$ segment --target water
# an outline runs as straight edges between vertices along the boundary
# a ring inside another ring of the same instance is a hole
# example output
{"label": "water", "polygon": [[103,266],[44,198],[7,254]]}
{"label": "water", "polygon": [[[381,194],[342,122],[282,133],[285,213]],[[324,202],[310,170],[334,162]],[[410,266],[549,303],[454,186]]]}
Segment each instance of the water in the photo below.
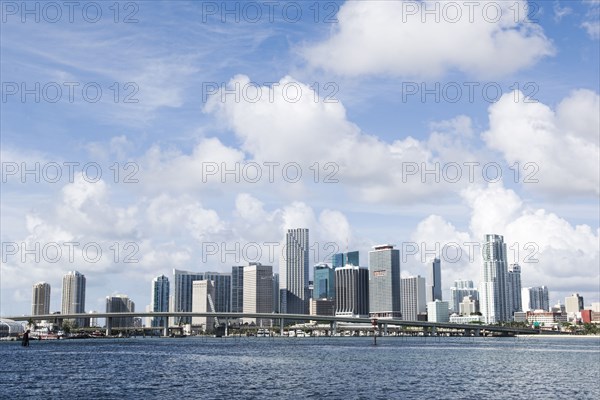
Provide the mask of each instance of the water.
{"label": "water", "polygon": [[0,342],[0,399],[33,398],[74,398],[97,399],[127,398],[162,399],[182,398],[231,399],[273,398],[356,399],[447,399],[600,398],[600,338],[378,338],[378,345],[373,347],[372,338],[196,338],[169,339],[147,338],[45,341],[31,341],[31,348],[22,348],[19,342]]}

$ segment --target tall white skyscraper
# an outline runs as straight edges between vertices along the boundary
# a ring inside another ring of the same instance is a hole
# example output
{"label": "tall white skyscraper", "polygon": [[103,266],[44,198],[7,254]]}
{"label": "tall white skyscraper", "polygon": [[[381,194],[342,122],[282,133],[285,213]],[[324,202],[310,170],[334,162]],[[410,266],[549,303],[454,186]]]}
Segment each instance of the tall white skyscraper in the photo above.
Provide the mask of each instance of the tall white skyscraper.
{"label": "tall white skyscraper", "polygon": [[417,315],[421,314],[425,314],[427,310],[426,308],[427,304],[426,297],[426,285],[425,278],[420,276],[413,276],[415,277],[402,278],[401,283],[402,303],[401,301],[402,319],[408,321],[418,321]]}
{"label": "tall white skyscraper", "polygon": [[400,259],[399,250],[393,248],[393,245],[380,245],[375,247],[369,253],[369,302],[370,316],[378,318],[401,318],[401,292]]}
{"label": "tall white skyscraper", "polygon": [[[243,313],[273,313],[273,275],[272,266],[261,265],[260,263],[250,263],[250,265],[244,268]],[[243,318],[243,322],[253,323],[254,322],[259,326],[270,326],[271,320],[267,319]]]}
{"label": "tall white skyscraper", "polygon": [[45,315],[50,313],[50,294],[51,288],[49,284],[45,282],[40,282],[33,285],[32,298],[32,315]]}
{"label": "tall white skyscraper", "polygon": [[548,311],[550,307],[549,298],[548,288],[545,286],[541,286],[539,287],[533,287],[523,288],[521,292],[522,294],[522,305],[523,311],[543,310]]}
{"label": "tall white skyscraper", "polygon": [[[169,303],[170,293],[169,280],[164,274],[153,279],[152,284],[151,303],[150,310],[153,312],[169,312]],[[153,317],[151,323],[153,327],[165,326],[167,319],[166,317]]]}
{"label": "tall white skyscraper", "polygon": [[441,263],[440,259],[436,257],[432,262],[430,267],[429,276],[428,286],[427,301],[431,302],[437,300],[442,300],[441,267]]}
{"label": "tall white skyscraper", "polygon": [[480,309],[485,323],[493,324],[498,322],[511,320],[511,309],[507,279],[508,271],[507,264],[506,246],[502,235],[486,234],[482,246],[483,263],[479,294],[480,298]]}
{"label": "tall white skyscraper", "polygon": [[515,314],[513,312],[522,311],[521,284],[521,268],[519,264],[511,264],[508,268],[507,283],[508,289],[508,293],[510,305],[510,313],[511,317]]}
{"label": "tall white skyscraper", "polygon": [[[64,314],[85,313],[86,280],[85,276],[77,271],[70,271],[63,276],[62,295],[62,302],[61,313]],[[75,324],[80,327],[87,327],[90,321],[86,319],[81,319],[68,320],[68,321]]]}
{"label": "tall white skyscraper", "polygon": [[305,228],[298,228],[296,229],[288,229],[286,236],[286,246],[284,250],[283,258],[280,264],[280,291],[281,313],[300,314],[309,314],[309,239],[309,230]]}

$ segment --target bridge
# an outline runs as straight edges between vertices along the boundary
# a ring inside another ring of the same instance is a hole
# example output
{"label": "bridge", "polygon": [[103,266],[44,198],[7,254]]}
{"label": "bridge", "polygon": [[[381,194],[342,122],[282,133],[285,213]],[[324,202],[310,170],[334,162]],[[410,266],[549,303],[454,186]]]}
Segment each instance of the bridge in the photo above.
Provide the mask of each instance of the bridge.
{"label": "bridge", "polygon": [[[477,337],[484,331],[505,335],[524,334],[528,335],[541,333],[538,329],[518,328],[494,325],[445,323],[418,321],[410,321],[380,318],[375,320],[371,318],[344,316],[331,316],[296,314],[254,313],[208,312],[107,312],[103,313],[48,314],[44,315],[29,315],[6,317],[0,317],[16,321],[43,320],[61,322],[66,319],[78,319],[105,318],[107,336],[112,332],[112,318],[155,317],[161,317],[165,318],[172,317],[210,317],[222,319],[227,321],[245,318],[280,320],[280,328],[283,334],[283,320],[326,322],[330,324],[332,332],[336,331],[337,323],[368,324],[373,324],[377,326],[380,333],[387,330],[387,326],[412,327],[418,327],[434,332],[438,329],[462,330],[466,334],[474,333]],[[164,336],[168,336],[169,325],[155,328],[162,329]]]}

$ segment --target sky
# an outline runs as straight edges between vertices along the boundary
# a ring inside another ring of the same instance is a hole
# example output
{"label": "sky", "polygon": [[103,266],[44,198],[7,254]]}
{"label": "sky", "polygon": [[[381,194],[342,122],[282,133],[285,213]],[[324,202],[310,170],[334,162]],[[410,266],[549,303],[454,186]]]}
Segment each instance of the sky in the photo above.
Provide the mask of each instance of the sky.
{"label": "sky", "polygon": [[231,272],[231,266],[257,260],[278,269],[286,228],[310,228],[310,264],[328,260],[333,252],[359,250],[362,265],[367,266],[368,251],[376,244],[389,243],[400,249],[402,276],[427,275],[430,259],[440,255],[444,298],[455,279],[480,280],[482,260],[480,243],[488,233],[504,235],[509,262],[522,265],[522,287],[547,285],[552,305],[577,291],[587,304],[600,301],[600,60],[600,1],[524,1],[427,2],[391,1],[157,2],[1,2],[1,217],[0,316],[30,314],[32,285],[43,280],[52,286],[51,311],[60,311],[62,275],[76,269],[87,278],[86,310],[104,311],[106,295],[127,294],[141,311],[150,303],[151,280],[158,275],[172,276],[172,270]]}

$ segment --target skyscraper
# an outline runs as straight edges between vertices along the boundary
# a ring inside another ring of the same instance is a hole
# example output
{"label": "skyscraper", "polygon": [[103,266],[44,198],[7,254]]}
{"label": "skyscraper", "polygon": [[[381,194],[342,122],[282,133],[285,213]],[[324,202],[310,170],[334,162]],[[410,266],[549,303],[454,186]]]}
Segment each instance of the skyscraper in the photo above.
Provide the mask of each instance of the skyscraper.
{"label": "skyscraper", "polygon": [[399,250],[393,248],[393,245],[379,245],[369,252],[369,300],[370,316],[380,318],[401,318],[401,296],[400,257]]}
{"label": "skyscraper", "polygon": [[441,272],[441,263],[440,259],[436,257],[432,262],[429,273],[428,292],[427,301],[431,302],[437,300],[442,300]]}
{"label": "skyscraper", "polygon": [[45,315],[50,313],[50,294],[51,288],[49,284],[45,282],[40,282],[33,285],[32,298],[32,315]]}
{"label": "skyscraper", "polygon": [[243,272],[244,266],[232,266],[231,283],[231,312],[238,313],[243,313]]}
{"label": "skyscraper", "polygon": [[570,296],[565,298],[565,311],[568,315],[571,314],[570,317],[580,311],[584,308],[584,302],[583,297],[578,294],[579,293],[575,293]]}
{"label": "skyscraper", "polygon": [[314,266],[314,274],[313,282],[314,280],[313,298],[318,299],[327,299],[331,300],[335,299],[335,280],[334,269],[326,264],[322,263]]}
{"label": "skyscraper", "polygon": [[272,279],[273,285],[273,312],[275,313],[279,313],[280,311],[279,306],[280,308],[280,300],[279,293],[280,295],[279,286],[280,286],[279,279],[279,274],[277,273],[273,273],[273,281]]}
{"label": "skyscraper", "polygon": [[[192,295],[193,281],[204,280],[204,273],[184,271],[173,269],[174,279],[173,312],[192,312]],[[180,318],[175,318],[174,323],[177,324],[181,323],[183,324],[187,324],[191,323],[191,317],[182,317]]]}
{"label": "skyscraper", "polygon": [[[110,313],[135,312],[135,306],[134,302],[125,295],[119,294],[121,295],[109,296],[106,297],[106,312]],[[134,317],[117,317],[112,319],[112,328],[129,328],[134,326]]]}
{"label": "skyscraper", "polygon": [[332,259],[332,266],[334,269],[339,267],[343,267],[347,265],[359,266],[359,251],[354,251],[350,252],[333,254]]}
{"label": "skyscraper", "polygon": [[[272,266],[261,265],[260,263],[252,263],[244,269],[244,288],[243,313],[273,313],[273,273]],[[259,326],[270,326],[272,320],[268,319],[244,318],[243,322],[253,323],[254,322]]]}
{"label": "skyscraper", "polygon": [[451,303],[452,311],[458,313],[460,312],[459,305],[463,300],[467,296],[472,296],[474,300],[479,300],[479,295],[478,291],[475,287],[472,280],[455,280],[454,285],[450,288],[451,294]]}
{"label": "skyscraper", "polygon": [[288,229],[286,236],[286,245],[284,254],[284,258],[280,264],[280,288],[281,312],[293,314],[308,314],[309,284],[309,230],[305,228],[299,228],[295,229]]}
{"label": "skyscraper", "polygon": [[424,314],[427,312],[426,308],[427,304],[426,299],[426,285],[425,278],[418,276],[412,276],[414,277],[402,278],[401,281],[401,287],[402,301],[401,303],[402,319],[408,321],[418,321],[417,315]]}
{"label": "skyscraper", "polygon": [[533,287],[523,288],[521,292],[522,294],[522,306],[524,312],[529,311],[540,310],[549,311],[550,308],[548,288],[545,286],[541,286],[539,287]]}
{"label": "skyscraper", "polygon": [[335,315],[341,316],[364,317],[368,316],[369,310],[369,270],[365,268],[349,264],[343,267],[339,267],[335,269]]}
{"label": "skyscraper", "polygon": [[508,272],[507,267],[506,246],[501,235],[487,234],[484,238],[482,249],[483,263],[479,294],[480,298],[480,308],[485,323],[493,324],[498,322],[511,320],[510,305],[507,277]]}
{"label": "skyscraper", "polygon": [[[193,281],[192,286],[192,312],[204,313],[207,312],[215,312],[215,306],[214,302],[215,294],[215,285],[213,280],[205,280]],[[214,317],[192,317],[191,322],[192,326],[196,326],[205,332],[212,332],[214,329],[214,325],[215,321]]]}
{"label": "skyscraper", "polygon": [[216,312],[230,312],[231,288],[231,283],[232,275],[228,273],[207,272],[203,275],[205,279],[213,281],[215,286],[214,303]]}
{"label": "skyscraper", "polygon": [[507,280],[508,292],[510,307],[510,315],[512,319],[514,312],[522,311],[521,284],[521,267],[517,264],[511,264],[508,268]]}
{"label": "skyscraper", "polygon": [[[152,312],[169,312],[169,301],[170,293],[169,280],[164,274],[153,279],[152,284],[152,299],[150,308]],[[167,319],[166,317],[153,317],[151,323],[152,327],[158,327],[165,326]]]}
{"label": "skyscraper", "polygon": [[[77,271],[70,271],[63,276],[62,297],[62,302],[61,313],[64,314],[85,313],[86,277]],[[79,327],[85,327],[89,325],[89,320],[81,318],[79,318],[72,320],[66,320],[75,324]]]}

